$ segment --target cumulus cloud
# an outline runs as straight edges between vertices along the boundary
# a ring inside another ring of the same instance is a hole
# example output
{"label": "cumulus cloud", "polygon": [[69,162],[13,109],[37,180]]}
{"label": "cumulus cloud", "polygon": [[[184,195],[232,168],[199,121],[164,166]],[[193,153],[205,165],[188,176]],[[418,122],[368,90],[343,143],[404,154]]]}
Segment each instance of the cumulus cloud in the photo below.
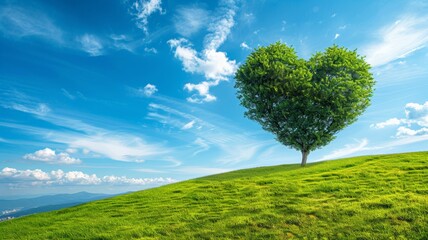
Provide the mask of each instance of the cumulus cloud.
{"label": "cumulus cloud", "polygon": [[243,41],[240,45],[241,48],[246,50],[250,50],[251,48],[244,42]]}
{"label": "cumulus cloud", "polygon": [[188,90],[189,92],[196,91],[198,92],[198,95],[195,94],[190,97],[187,98],[187,101],[193,103],[211,102],[216,100],[217,98],[209,93],[209,90],[211,86],[217,86],[219,83],[219,81],[213,81],[207,82],[209,81],[203,81],[203,82],[196,84],[190,83],[186,83],[184,87],[184,89]]}
{"label": "cumulus cloud", "polygon": [[237,65],[235,60],[229,60],[225,52],[218,51],[218,48],[223,44],[230,32],[230,31],[234,24],[235,9],[235,5],[233,1],[223,1],[219,9],[219,14],[209,26],[208,29],[209,33],[204,37],[204,49],[199,52],[194,49],[192,44],[188,40],[183,38],[179,39],[172,39],[168,41],[168,43],[174,52],[174,56],[182,62],[184,71],[191,73],[202,74],[207,79],[199,84],[189,83],[185,84],[184,89],[190,92],[198,92],[187,99],[190,102],[195,103],[199,103],[215,101],[216,97],[209,93],[210,87],[217,86],[222,81],[226,80],[236,72]]}
{"label": "cumulus cloud", "polygon": [[423,104],[414,103],[410,103],[406,104],[405,110],[406,118],[410,120],[412,120],[417,124],[424,127],[428,127],[428,101]]}
{"label": "cumulus cloud", "polygon": [[383,65],[395,60],[405,57],[411,53],[426,46],[428,42],[428,17],[422,17],[410,15],[403,16],[393,23],[386,26],[379,30],[377,34],[380,39],[364,47],[363,48],[363,54],[366,55],[366,60],[373,66],[378,66]]}
{"label": "cumulus cloud", "polygon": [[191,7],[182,7],[178,9],[174,17],[174,25],[176,32],[183,36],[188,37],[197,32],[203,27],[207,25],[209,20],[209,15],[210,15],[208,11],[202,8],[193,6]]}
{"label": "cumulus cloud", "polygon": [[39,150],[35,152],[30,154],[26,154],[23,159],[38,161],[55,164],[77,164],[81,163],[81,160],[76,158],[70,157],[68,153],[66,153],[62,152],[57,154],[55,151],[49,148],[44,148],[46,149]]}
{"label": "cumulus cloud", "polygon": [[98,185],[102,184],[111,185],[161,185],[176,182],[177,180],[170,178],[165,178],[161,177],[155,178],[129,178],[125,176],[117,176],[111,175],[99,177],[95,174],[89,174],[79,171],[73,171],[65,172],[60,169],[49,172],[45,172],[39,169],[29,170],[19,170],[14,168],[6,167],[0,171],[0,184],[5,180],[9,183],[19,184],[23,186],[27,185],[32,186],[55,185]]}
{"label": "cumulus cloud", "polygon": [[406,137],[417,136],[428,135],[428,101],[423,104],[414,103],[410,103],[406,104],[405,109],[405,118],[392,118],[380,123],[372,124],[371,125],[372,128],[380,129],[384,128],[388,126],[399,126],[396,133],[396,137]]}
{"label": "cumulus cloud", "polygon": [[163,13],[163,10],[161,6],[162,1],[160,0],[138,0],[134,2],[132,6],[133,14],[136,18],[136,23],[137,27],[141,29],[147,34],[148,32],[148,17],[154,13],[156,12]]}
{"label": "cumulus cloud", "polygon": [[78,38],[78,40],[81,45],[82,50],[86,52],[91,56],[99,56],[103,54],[102,50],[103,48],[103,46],[100,40],[100,39],[93,35],[88,34],[84,34]]}
{"label": "cumulus cloud", "polygon": [[403,119],[393,118],[387,120],[386,121],[374,124],[371,124],[370,127],[377,129],[381,129],[390,126],[396,126],[400,125],[403,121]]}
{"label": "cumulus cloud", "polygon": [[397,130],[396,136],[399,137],[417,136],[427,135],[428,133],[428,128],[424,128],[426,127],[416,130],[415,130],[402,126],[400,126]]}
{"label": "cumulus cloud", "polygon": [[117,177],[119,176],[104,176],[102,180],[105,184],[106,183],[121,185],[139,185],[160,184],[166,184],[175,182],[177,181],[171,178],[165,178],[161,177],[157,178],[130,178],[123,176]]}
{"label": "cumulus cloud", "polygon": [[38,180],[42,181],[45,180],[49,180],[50,178],[49,174],[46,173],[39,169],[29,170],[18,170],[14,168],[6,167],[5,166],[0,173],[0,178],[7,178],[25,180]]}
{"label": "cumulus cloud", "polygon": [[138,92],[142,94],[147,97],[150,97],[151,96],[158,91],[157,87],[156,86],[151,84],[147,84],[143,89],[138,89]]}

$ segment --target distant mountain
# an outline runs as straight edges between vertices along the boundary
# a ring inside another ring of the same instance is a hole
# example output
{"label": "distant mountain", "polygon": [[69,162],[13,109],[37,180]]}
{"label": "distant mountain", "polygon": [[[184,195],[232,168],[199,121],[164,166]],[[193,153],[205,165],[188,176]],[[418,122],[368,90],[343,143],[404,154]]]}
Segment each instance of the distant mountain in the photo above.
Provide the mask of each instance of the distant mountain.
{"label": "distant mountain", "polygon": [[74,206],[79,204],[87,202],[110,197],[115,195],[102,194],[98,194],[85,192],[80,192],[72,194],[64,194],[50,195],[33,198],[28,198],[9,200],[0,200],[0,218],[2,219],[10,217],[15,217],[27,215],[34,213],[42,212],[60,209],[66,207]]}

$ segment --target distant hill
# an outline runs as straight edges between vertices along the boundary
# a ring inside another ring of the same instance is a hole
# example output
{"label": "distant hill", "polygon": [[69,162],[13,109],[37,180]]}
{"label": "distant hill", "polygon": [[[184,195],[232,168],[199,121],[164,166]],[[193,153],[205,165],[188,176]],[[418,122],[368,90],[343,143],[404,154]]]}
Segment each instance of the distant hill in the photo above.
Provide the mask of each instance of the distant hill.
{"label": "distant hill", "polygon": [[0,219],[11,218],[42,212],[60,209],[66,207],[74,206],[83,203],[110,197],[115,195],[102,194],[98,194],[85,192],[80,192],[72,194],[61,194],[44,196],[33,198],[26,198],[10,200],[0,200]]}
{"label": "distant hill", "polygon": [[304,169],[298,165],[286,165],[248,169],[205,177],[88,203],[65,209],[23,217],[0,223],[0,235],[2,239],[305,239],[428,239],[428,152],[367,156],[308,164]]}

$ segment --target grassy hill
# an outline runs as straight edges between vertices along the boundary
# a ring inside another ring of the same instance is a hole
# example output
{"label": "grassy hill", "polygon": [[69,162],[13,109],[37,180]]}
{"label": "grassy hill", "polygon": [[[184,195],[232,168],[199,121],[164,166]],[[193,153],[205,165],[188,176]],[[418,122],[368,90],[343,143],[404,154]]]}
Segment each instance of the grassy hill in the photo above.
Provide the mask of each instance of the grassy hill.
{"label": "grassy hill", "polygon": [[93,202],[61,210],[34,215],[0,223],[0,238],[5,239],[196,239],[316,239],[428,239],[428,152],[357,157],[347,159],[310,164],[303,168],[296,165],[287,165],[241,170],[197,179]]}

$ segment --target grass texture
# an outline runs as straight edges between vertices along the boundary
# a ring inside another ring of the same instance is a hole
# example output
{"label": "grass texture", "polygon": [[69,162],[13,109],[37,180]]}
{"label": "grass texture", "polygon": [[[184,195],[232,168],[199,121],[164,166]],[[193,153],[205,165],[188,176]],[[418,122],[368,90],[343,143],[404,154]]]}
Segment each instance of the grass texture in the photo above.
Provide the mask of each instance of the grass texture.
{"label": "grass texture", "polygon": [[358,157],[310,164],[303,168],[298,165],[285,165],[247,169],[200,178],[93,202],[65,209],[28,216],[0,223],[0,239],[7,239],[258,239],[428,239],[428,152],[412,153]]}

